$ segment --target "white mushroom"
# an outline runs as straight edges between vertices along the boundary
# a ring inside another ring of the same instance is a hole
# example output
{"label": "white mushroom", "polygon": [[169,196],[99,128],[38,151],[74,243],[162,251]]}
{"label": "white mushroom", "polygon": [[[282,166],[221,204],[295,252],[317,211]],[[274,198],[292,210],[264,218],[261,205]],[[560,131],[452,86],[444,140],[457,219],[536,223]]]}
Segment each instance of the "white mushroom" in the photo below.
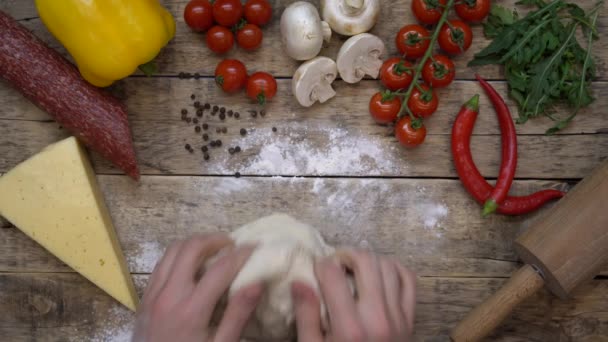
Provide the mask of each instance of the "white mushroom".
{"label": "white mushroom", "polygon": [[293,77],[292,84],[292,91],[298,102],[305,107],[311,107],[316,101],[323,103],[335,96],[336,94],[331,85],[337,76],[337,68],[336,64],[332,59],[325,57],[318,57],[302,64],[296,71]]}
{"label": "white mushroom", "polygon": [[328,23],[332,30],[340,34],[350,36],[369,31],[376,24],[380,11],[380,0],[321,0],[321,11],[323,20]]}
{"label": "white mushroom", "polygon": [[287,55],[297,60],[308,60],[313,58],[318,55],[322,47],[324,40],[329,42],[331,35],[331,30],[328,24],[321,20],[318,12],[315,6],[310,3],[302,1],[297,1],[288,6],[283,12],[280,23],[280,28],[283,44],[285,47]]}
{"label": "white mushroom", "polygon": [[337,59],[337,67],[340,75],[343,80],[348,83],[355,83],[361,81],[366,74],[374,78],[378,77],[379,71],[383,63],[381,58],[385,51],[385,45],[381,39],[371,34],[363,33],[350,38],[344,43],[339,51]]}

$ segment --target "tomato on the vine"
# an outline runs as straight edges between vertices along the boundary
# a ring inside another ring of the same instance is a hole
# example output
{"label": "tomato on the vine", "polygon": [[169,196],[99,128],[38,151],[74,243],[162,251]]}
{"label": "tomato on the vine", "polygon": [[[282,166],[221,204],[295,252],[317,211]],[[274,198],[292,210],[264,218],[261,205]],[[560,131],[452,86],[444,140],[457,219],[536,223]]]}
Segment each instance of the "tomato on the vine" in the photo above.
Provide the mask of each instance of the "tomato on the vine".
{"label": "tomato on the vine", "polygon": [[403,146],[408,147],[415,147],[423,143],[425,139],[426,135],[426,127],[421,123],[414,124],[409,116],[405,116],[396,123],[395,130],[395,135],[398,140]]}
{"label": "tomato on the vine", "polygon": [[250,23],[255,25],[262,26],[266,25],[270,20],[272,16],[272,8],[270,4],[267,0],[248,0],[244,6],[244,15],[246,20]]}
{"label": "tomato on the vine", "polygon": [[247,81],[246,89],[248,97],[262,105],[275,96],[277,91],[277,83],[274,77],[266,72],[256,72],[249,77]]}
{"label": "tomato on the vine", "polygon": [[465,51],[472,45],[473,34],[469,25],[461,20],[451,20],[441,28],[438,39],[439,44],[442,49],[449,54],[456,55]]}
{"label": "tomato on the vine", "polygon": [[243,63],[237,60],[231,59],[225,59],[218,64],[215,71],[215,81],[225,92],[232,93],[240,90],[245,86],[247,79],[247,70]]}
{"label": "tomato on the vine", "polygon": [[220,25],[226,27],[231,27],[238,24],[243,14],[243,7],[240,0],[215,0],[213,4],[213,16],[216,22]]}
{"label": "tomato on the vine", "polygon": [[207,45],[213,52],[221,54],[226,52],[230,50],[234,43],[234,37],[232,32],[226,28],[221,26],[215,26],[208,30],[206,37],[206,41]]}
{"label": "tomato on the vine", "polygon": [[435,55],[424,64],[422,71],[422,77],[425,83],[434,88],[439,88],[446,87],[451,84],[455,76],[455,68],[454,64],[447,56],[441,55]]}
{"label": "tomato on the vine", "polygon": [[416,17],[421,23],[429,25],[437,23],[441,17],[445,7],[447,0],[412,0],[412,11]]}
{"label": "tomato on the vine", "polygon": [[386,60],[382,65],[380,71],[380,82],[388,89],[394,91],[406,88],[411,84],[412,78],[412,63],[397,57],[394,57]]}
{"label": "tomato on the vine", "polygon": [[438,106],[438,98],[434,90],[430,88],[427,84],[423,84],[415,87],[413,90],[407,103],[409,109],[416,117],[420,117],[425,118],[430,116],[437,110]]}
{"label": "tomato on the vine", "polygon": [[466,21],[473,22],[479,22],[483,20],[490,12],[491,6],[490,0],[461,0],[461,2],[455,5],[455,10],[458,16],[462,19]]}
{"label": "tomato on the vine", "polygon": [[261,44],[263,39],[263,35],[262,31],[258,26],[251,24],[246,24],[237,29],[236,38],[238,45],[244,49],[249,51],[257,49]]}
{"label": "tomato on the vine", "polygon": [[423,56],[430,44],[430,36],[428,31],[420,25],[414,24],[403,26],[396,36],[395,42],[398,49],[402,56],[409,59],[417,59]]}
{"label": "tomato on the vine", "polygon": [[212,11],[212,7],[211,3],[207,0],[191,0],[186,6],[184,12],[184,19],[188,26],[193,30],[197,32],[203,32],[207,30],[213,26],[214,22]]}
{"label": "tomato on the vine", "polygon": [[401,108],[402,102],[400,98],[393,95],[388,92],[379,92],[374,94],[370,100],[369,106],[369,110],[372,117],[377,123],[382,124],[387,124],[392,122],[396,120],[398,114]]}

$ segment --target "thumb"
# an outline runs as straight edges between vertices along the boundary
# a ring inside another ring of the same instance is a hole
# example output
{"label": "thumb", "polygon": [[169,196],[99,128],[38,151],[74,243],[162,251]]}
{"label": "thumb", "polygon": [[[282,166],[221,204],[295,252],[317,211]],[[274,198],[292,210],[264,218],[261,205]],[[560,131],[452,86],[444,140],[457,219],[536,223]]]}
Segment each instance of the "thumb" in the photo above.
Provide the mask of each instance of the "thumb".
{"label": "thumb", "polygon": [[320,301],[314,290],[309,286],[301,282],[295,281],[291,287],[295,311],[298,341],[303,342],[319,342],[323,341],[323,335],[321,329],[320,306]]}

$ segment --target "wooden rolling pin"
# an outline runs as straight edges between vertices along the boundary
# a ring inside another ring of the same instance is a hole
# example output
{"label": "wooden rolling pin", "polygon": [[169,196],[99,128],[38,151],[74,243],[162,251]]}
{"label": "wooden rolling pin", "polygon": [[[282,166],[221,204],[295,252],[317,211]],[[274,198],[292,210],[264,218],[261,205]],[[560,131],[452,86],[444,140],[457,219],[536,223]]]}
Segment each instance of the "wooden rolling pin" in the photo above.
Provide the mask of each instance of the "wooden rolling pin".
{"label": "wooden rolling pin", "polygon": [[575,287],[591,279],[601,271],[603,267],[608,266],[608,161],[605,161],[588,177],[578,184],[541,219],[515,241],[515,250],[526,265],[514,273],[510,280],[496,293],[469,313],[449,335],[454,342],[478,341],[491,333],[512,311],[520,303],[545,286],[553,293],[562,299],[566,299]]}

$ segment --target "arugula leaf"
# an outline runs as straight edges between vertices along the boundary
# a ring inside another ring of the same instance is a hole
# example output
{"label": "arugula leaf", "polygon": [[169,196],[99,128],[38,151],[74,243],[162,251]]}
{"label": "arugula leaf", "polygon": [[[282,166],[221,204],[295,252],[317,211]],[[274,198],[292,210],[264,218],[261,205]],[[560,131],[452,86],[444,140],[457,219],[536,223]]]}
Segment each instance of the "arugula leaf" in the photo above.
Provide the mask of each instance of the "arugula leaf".
{"label": "arugula leaf", "polygon": [[[541,0],[520,0],[516,4],[537,7],[521,19],[516,11],[494,4],[484,27],[485,36],[494,39],[490,44],[475,55],[474,59],[469,62],[469,66],[478,66],[492,64],[504,65],[505,77],[509,86],[509,94],[519,106],[519,114],[518,123],[525,123],[529,118],[544,115],[557,122],[546,134],[554,133],[569,124],[579,111],[593,102],[591,83],[596,75],[596,67],[592,53],[592,42],[598,39],[597,28],[597,19],[604,0],[599,0],[594,8],[587,12],[576,4],[560,0],[545,1]],[[561,102],[574,109],[572,113],[563,120],[555,116],[551,111]],[[581,28],[586,40],[585,48],[581,47],[575,35]]]}

